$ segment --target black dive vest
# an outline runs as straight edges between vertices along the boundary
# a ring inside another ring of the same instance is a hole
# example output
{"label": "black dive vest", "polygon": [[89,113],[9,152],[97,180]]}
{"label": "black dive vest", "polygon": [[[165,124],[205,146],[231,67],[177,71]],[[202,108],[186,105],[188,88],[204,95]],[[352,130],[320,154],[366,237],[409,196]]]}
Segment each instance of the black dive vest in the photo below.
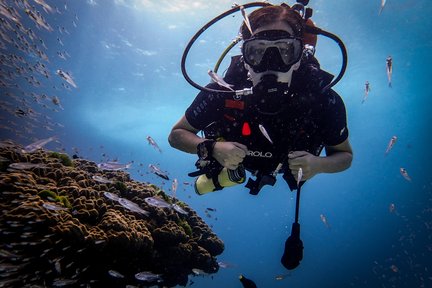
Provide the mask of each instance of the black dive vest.
{"label": "black dive vest", "polygon": [[[319,69],[319,64],[315,58],[311,58],[310,61],[302,61],[302,65],[293,75],[292,84],[288,94],[289,99],[280,105],[280,110],[272,114],[262,113],[256,103],[259,99],[250,94],[237,99],[231,94],[227,93],[225,97],[224,118],[203,130],[207,139],[211,138],[242,143],[247,146],[249,151],[243,163],[244,167],[251,172],[258,172],[264,174],[271,174],[282,161],[290,151],[302,150],[316,155],[320,154],[323,147],[323,143],[319,127],[320,106],[316,104],[314,97],[323,97],[320,90],[330,82],[333,76]],[[240,56],[234,56],[224,78],[227,83],[233,84],[235,89],[240,89],[253,86],[251,82],[247,80],[247,72]],[[259,126],[264,127],[273,143],[267,140]],[[279,173],[287,172],[287,164]]]}

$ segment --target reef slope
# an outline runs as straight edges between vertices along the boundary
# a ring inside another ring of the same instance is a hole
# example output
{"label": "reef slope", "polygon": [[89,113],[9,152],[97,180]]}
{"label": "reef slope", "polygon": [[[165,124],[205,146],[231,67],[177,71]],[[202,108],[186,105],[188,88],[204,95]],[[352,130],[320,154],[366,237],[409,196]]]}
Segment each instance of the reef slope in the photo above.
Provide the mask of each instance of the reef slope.
{"label": "reef slope", "polygon": [[[40,149],[31,153],[25,153],[20,146],[9,141],[2,141],[0,148],[0,287],[123,287],[130,285],[137,287],[186,285],[193,268],[199,269],[207,273],[215,273],[219,268],[215,257],[224,251],[224,244],[211,230],[207,224],[185,203],[177,202],[154,185],[134,181],[126,172],[100,170],[95,162],[82,159],[70,160],[67,155]],[[171,207],[161,208],[150,205],[145,201],[146,197],[158,197],[171,204],[176,204],[186,213],[180,213]],[[110,181],[103,183],[96,181],[94,175]],[[142,275],[151,277],[135,277],[140,271]]]}

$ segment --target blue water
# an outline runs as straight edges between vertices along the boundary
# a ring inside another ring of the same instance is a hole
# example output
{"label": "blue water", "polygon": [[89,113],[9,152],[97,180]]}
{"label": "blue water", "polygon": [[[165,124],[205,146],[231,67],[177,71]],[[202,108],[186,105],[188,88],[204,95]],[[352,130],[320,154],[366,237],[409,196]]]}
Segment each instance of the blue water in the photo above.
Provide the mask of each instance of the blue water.
{"label": "blue water", "polygon": [[[186,174],[193,171],[196,156],[182,153],[168,146],[167,137],[172,126],[182,115],[198,91],[186,83],[180,72],[180,61],[184,48],[192,35],[209,20],[231,7],[232,1],[177,0],[165,1],[111,0],[47,1],[52,7],[56,6],[61,13],[47,13],[31,0],[54,31],[39,28],[20,10],[22,25],[32,29],[48,48],[38,47],[47,54],[49,61],[40,60],[37,55],[21,51],[3,39],[2,55],[21,55],[27,63],[43,62],[51,76],[47,79],[37,72],[7,77],[1,91],[1,139],[11,138],[24,145],[35,140],[57,135],[60,143],[49,143],[46,148],[65,151],[97,162],[109,159],[117,159],[122,162],[134,161],[131,176],[136,180],[153,182],[168,190],[172,184],[148,172],[148,164],[157,164],[180,182],[177,197],[186,202],[201,215],[225,244],[225,251],[217,259],[233,265],[213,275],[192,277],[193,287],[241,287],[238,277],[241,273],[254,280],[259,287],[432,287],[432,222],[431,129],[432,120],[430,75],[432,40],[430,36],[432,5],[428,0],[388,0],[382,14],[378,15],[381,0],[367,1],[310,0],[310,5],[314,10],[313,19],[319,27],[337,34],[347,46],[349,63],[345,78],[334,88],[343,98],[347,108],[351,142],[354,150],[354,160],[351,169],[338,174],[319,175],[307,183],[302,190],[300,215],[301,235],[305,248],[303,260],[298,268],[288,273],[280,263],[285,240],[289,235],[294,216],[295,194],[289,191],[281,178],[274,187],[265,187],[258,196],[251,196],[244,187],[237,187],[200,197],[184,181],[193,182]],[[201,37],[188,58],[188,67],[191,77],[200,84],[208,83],[207,69],[212,69],[220,54],[237,34],[242,17],[237,14],[215,25]],[[324,69],[336,74],[340,68],[341,58],[336,44],[322,37],[318,40],[317,55]],[[62,83],[67,84],[54,72],[58,69],[69,72],[79,88],[65,88]],[[58,96],[64,111],[46,99],[39,104],[32,100],[31,91],[37,95]],[[390,54],[393,58],[392,89],[387,86],[385,59]],[[40,114],[18,117],[13,110],[30,108]],[[392,135],[398,136],[398,141],[388,155],[383,154]],[[162,149],[161,153],[149,146],[146,139],[150,134]],[[362,104],[365,80],[370,82],[371,91],[367,100]],[[33,74],[41,83],[40,87],[30,84],[24,79]],[[400,167],[406,168],[413,181],[406,181],[399,172]],[[55,53],[65,51],[71,56],[64,60]],[[330,229],[320,220],[320,213],[327,217]],[[209,217],[204,211],[209,207],[216,209]],[[11,69],[2,61],[2,74]],[[16,7],[13,0],[1,2]],[[276,275],[285,275],[284,280],[276,280]],[[395,210],[391,213],[388,208],[393,202]],[[221,71],[228,66],[224,60]],[[230,55],[238,53],[237,47]]]}

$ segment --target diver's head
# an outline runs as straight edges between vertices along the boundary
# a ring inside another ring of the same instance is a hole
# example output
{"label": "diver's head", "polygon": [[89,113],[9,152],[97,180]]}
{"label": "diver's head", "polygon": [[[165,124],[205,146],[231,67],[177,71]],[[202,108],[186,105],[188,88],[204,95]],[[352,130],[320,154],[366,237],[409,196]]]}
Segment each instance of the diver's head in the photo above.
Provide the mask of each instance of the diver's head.
{"label": "diver's head", "polygon": [[248,17],[252,31],[252,35],[244,22],[240,30],[244,41],[242,48],[242,52],[245,65],[249,72],[250,78],[254,85],[257,85],[265,75],[276,75],[278,82],[286,83],[290,84],[293,72],[299,68],[303,49],[303,39],[304,21],[298,12],[294,11],[287,5],[274,5],[261,8],[254,11]]}

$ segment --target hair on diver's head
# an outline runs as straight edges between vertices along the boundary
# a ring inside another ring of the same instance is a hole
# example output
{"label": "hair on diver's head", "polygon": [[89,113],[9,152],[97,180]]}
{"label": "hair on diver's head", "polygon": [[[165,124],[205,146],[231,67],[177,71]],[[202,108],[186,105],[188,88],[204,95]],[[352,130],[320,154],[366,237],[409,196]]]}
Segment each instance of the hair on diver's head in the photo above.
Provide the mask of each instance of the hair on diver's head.
{"label": "hair on diver's head", "polygon": [[[304,21],[298,12],[292,9],[286,4],[279,5],[271,5],[263,7],[254,11],[248,15],[249,21],[253,32],[260,27],[272,24],[278,22],[284,22],[288,24],[292,29],[294,33],[293,37],[302,37],[304,28]],[[249,30],[244,22],[243,23],[240,30],[243,40],[247,40],[252,36]]]}

